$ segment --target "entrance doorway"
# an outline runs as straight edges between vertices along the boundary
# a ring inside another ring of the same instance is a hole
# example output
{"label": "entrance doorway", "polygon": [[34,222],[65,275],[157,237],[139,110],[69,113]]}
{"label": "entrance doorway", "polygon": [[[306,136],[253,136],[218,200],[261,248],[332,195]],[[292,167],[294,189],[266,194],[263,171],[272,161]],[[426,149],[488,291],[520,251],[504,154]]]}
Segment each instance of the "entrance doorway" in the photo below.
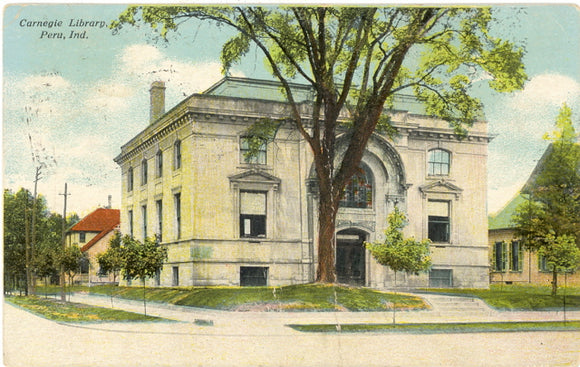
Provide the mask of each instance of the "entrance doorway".
{"label": "entrance doorway", "polygon": [[366,239],[366,234],[361,231],[353,229],[347,229],[337,233],[336,269],[338,282],[340,283],[360,286],[364,286],[366,281],[365,274],[365,248],[363,243]]}

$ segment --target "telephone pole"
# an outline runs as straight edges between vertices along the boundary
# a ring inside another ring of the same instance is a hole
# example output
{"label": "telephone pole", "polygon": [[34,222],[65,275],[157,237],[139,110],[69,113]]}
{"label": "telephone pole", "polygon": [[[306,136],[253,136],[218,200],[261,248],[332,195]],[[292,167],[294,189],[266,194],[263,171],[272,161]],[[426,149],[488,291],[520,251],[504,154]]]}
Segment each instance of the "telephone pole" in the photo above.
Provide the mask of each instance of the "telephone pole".
{"label": "telephone pole", "polygon": [[[67,183],[65,183],[65,187],[64,192],[59,194],[64,196],[64,204],[62,224],[62,249],[64,253],[66,246],[66,220],[67,196],[71,195],[67,189]],[[61,298],[62,301],[66,301],[65,284],[65,276],[63,267],[61,264],[60,274]]]}

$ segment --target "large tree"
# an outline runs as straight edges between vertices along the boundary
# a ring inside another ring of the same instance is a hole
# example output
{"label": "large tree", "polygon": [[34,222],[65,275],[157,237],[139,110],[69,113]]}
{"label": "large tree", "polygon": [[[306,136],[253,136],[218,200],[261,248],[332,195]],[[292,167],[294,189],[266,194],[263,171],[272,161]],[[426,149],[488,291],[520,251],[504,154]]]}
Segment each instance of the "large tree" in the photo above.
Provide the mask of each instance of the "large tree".
{"label": "large tree", "polygon": [[536,175],[524,189],[524,194],[527,200],[516,209],[516,214],[513,219],[516,226],[516,234],[528,250],[539,253],[544,258],[553,275],[552,286],[552,294],[557,295],[557,277],[559,272],[573,270],[580,266],[579,260],[580,234],[580,145],[572,121],[572,110],[564,103],[556,120],[556,129],[552,133],[545,136],[551,143]]}
{"label": "large tree", "polygon": [[[223,46],[221,57],[225,73],[255,46],[263,53],[273,76],[279,80],[292,111],[291,122],[311,148],[319,186],[317,282],[335,282],[335,223],[341,197],[345,186],[357,171],[367,142],[378,126],[391,133],[397,132],[384,112],[398,92],[414,93],[425,105],[427,113],[445,119],[461,134],[481,115],[482,103],[471,95],[470,87],[476,80],[487,79],[491,88],[501,92],[510,92],[521,88],[526,78],[521,60],[524,51],[508,41],[493,37],[488,27],[492,19],[491,9],[487,7],[288,7],[266,7],[131,6],[110,25],[117,32],[125,25],[135,25],[140,22],[151,25],[164,39],[169,39],[168,31],[179,29],[184,20],[195,19],[229,27],[235,33]],[[310,116],[306,117],[301,114],[290,84],[294,80],[309,84],[314,92]],[[349,117],[346,123],[340,114],[347,110]],[[339,150],[339,134],[344,148]]]}

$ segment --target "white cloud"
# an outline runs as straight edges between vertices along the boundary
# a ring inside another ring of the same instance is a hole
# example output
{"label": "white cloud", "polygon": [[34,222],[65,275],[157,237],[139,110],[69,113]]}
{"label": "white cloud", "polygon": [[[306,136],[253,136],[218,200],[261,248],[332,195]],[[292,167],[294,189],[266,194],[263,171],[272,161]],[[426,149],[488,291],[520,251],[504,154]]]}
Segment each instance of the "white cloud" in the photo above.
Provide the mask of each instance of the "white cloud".
{"label": "white cloud", "polygon": [[557,74],[542,74],[532,78],[525,86],[523,90],[515,94],[510,103],[511,107],[515,110],[521,111],[536,110],[547,107],[559,107],[565,102],[570,105],[576,103],[580,95],[580,84],[571,78]]}
{"label": "white cloud", "polygon": [[[90,84],[83,81],[73,82],[60,75],[35,75],[5,76],[4,81],[4,138],[4,186],[16,190],[24,186],[32,191],[34,170],[28,139],[29,133],[36,145],[55,158],[57,162],[48,169],[39,184],[39,190],[47,199],[50,210],[62,212],[62,192],[66,181],[72,195],[69,202],[69,212],[75,211],[83,216],[98,206],[107,204],[107,195],[113,195],[113,205],[118,207],[120,203],[120,172],[113,159],[120,151],[120,147],[146,126],[149,110],[148,90],[152,81],[161,80],[166,81],[166,111],[192,93],[203,91],[222,78],[220,64],[216,62],[194,63],[170,58],[160,50],[150,45],[133,45],[124,49],[117,57],[114,68],[108,77]],[[238,76],[243,76],[238,72],[233,72]]]}

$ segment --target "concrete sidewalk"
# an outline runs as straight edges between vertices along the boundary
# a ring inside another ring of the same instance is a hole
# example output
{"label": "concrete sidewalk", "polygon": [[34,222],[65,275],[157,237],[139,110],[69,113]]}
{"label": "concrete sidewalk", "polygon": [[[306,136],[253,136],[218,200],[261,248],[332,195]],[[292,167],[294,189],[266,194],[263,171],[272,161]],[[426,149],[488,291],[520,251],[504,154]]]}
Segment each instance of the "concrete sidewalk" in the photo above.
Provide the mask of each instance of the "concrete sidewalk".
{"label": "concrete sidewalk", "polygon": [[[211,324],[220,328],[228,328],[252,330],[254,325],[258,329],[280,328],[288,324],[308,324],[389,323],[393,323],[393,311],[377,312],[242,312],[224,311],[173,305],[148,301],[146,306],[147,314],[183,322],[196,323],[200,325]],[[500,311],[490,308],[482,301],[475,298],[450,296],[434,294],[416,294],[425,299],[430,306],[430,310],[410,311],[398,311],[394,314],[397,323],[477,322],[528,321],[563,321],[564,317],[568,320],[580,320],[580,311],[567,311],[564,316],[564,311]],[[83,293],[73,293],[70,301],[81,303],[124,310],[139,313],[144,313],[144,306],[142,301],[127,300],[118,298],[114,298],[111,305],[111,298],[103,295],[94,295]]]}

